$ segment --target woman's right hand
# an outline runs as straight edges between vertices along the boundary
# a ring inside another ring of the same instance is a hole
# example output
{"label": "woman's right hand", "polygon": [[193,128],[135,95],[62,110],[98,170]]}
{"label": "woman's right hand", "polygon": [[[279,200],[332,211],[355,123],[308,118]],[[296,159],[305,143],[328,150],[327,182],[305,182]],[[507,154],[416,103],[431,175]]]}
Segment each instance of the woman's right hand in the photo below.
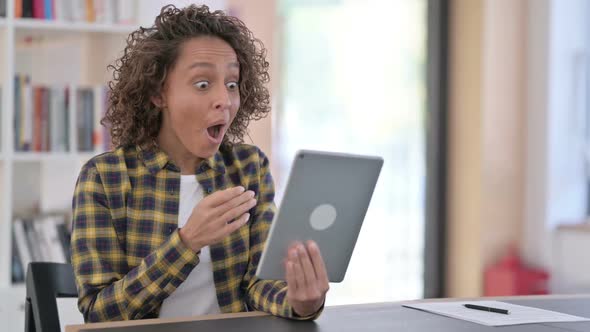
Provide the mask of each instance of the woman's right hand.
{"label": "woman's right hand", "polygon": [[256,205],[255,193],[252,191],[245,191],[244,187],[239,186],[215,192],[201,200],[194,208],[190,217],[185,226],[179,230],[179,234],[184,244],[191,248],[194,252],[198,252],[204,247],[218,242],[245,224],[248,220],[250,216],[248,211]]}

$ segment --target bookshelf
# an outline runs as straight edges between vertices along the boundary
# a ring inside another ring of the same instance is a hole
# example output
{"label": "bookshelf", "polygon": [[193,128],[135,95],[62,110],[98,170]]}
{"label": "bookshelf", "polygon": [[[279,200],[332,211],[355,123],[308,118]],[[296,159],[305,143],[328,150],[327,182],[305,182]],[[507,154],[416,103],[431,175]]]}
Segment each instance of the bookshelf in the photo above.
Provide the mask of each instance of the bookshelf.
{"label": "bookshelf", "polygon": [[[75,161],[79,159],[84,160],[88,160],[97,154],[93,152],[80,152],[76,153],[66,152],[17,152],[13,154],[12,160],[22,162],[46,162],[64,160],[70,160]],[[0,153],[0,160],[2,160],[2,156]]]}
{"label": "bookshelf", "polygon": [[[25,218],[49,219],[55,213],[68,213],[71,208],[71,200],[76,179],[81,167],[89,158],[103,151],[108,143],[104,132],[97,132],[98,117],[104,110],[104,88],[111,75],[106,69],[122,52],[127,37],[137,26],[140,1],[132,0],[102,0],[118,9],[124,10],[125,20],[118,20],[115,11],[104,14],[98,22],[91,22],[86,18],[37,18],[17,17],[15,0],[6,0],[6,17],[0,17],[0,148],[0,294],[11,294],[4,301],[19,303],[24,300],[25,289],[22,282],[13,282],[12,268],[13,258],[13,236],[15,220]],[[54,2],[79,7],[93,1],[63,0],[30,0],[35,3]],[[86,95],[76,93],[83,90],[89,91],[92,101],[86,104]],[[90,111],[81,114],[81,108],[90,106]],[[91,120],[80,120],[89,114],[93,115]],[[98,8],[94,8],[97,21],[99,16]],[[123,7],[117,7],[119,1],[124,2]],[[42,135],[37,133],[39,128],[44,131]],[[29,111],[23,106],[29,103]],[[22,91],[29,91],[29,96]]]}
{"label": "bookshelf", "polygon": [[27,31],[40,33],[55,32],[63,33],[68,32],[78,33],[83,32],[105,33],[120,34],[128,34],[134,30],[135,26],[130,25],[97,23],[77,22],[53,21],[26,18],[22,18],[14,21],[14,26],[21,31]]}

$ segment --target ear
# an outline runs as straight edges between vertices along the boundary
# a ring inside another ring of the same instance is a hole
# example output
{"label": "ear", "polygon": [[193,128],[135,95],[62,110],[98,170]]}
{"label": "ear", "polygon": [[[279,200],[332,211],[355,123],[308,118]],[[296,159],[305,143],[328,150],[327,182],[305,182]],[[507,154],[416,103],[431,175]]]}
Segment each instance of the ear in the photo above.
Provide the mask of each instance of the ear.
{"label": "ear", "polygon": [[157,107],[161,109],[165,107],[165,102],[163,96],[160,94],[153,96],[150,99],[153,104]]}

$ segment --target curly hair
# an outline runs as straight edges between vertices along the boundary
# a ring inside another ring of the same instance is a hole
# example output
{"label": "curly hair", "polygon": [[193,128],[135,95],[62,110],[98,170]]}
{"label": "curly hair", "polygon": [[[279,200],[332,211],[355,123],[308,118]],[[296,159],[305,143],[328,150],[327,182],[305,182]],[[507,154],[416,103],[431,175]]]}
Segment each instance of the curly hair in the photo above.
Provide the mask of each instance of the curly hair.
{"label": "curly hair", "polygon": [[268,65],[265,47],[238,18],[229,16],[218,10],[211,12],[207,6],[191,5],[181,9],[171,5],[164,6],[150,28],[140,27],[128,36],[123,55],[107,68],[113,71],[113,78],[108,84],[109,92],[107,112],[100,123],[110,129],[113,147],[134,145],[149,149],[157,147],[157,137],[162,123],[162,112],[152,103],[151,98],[160,94],[168,73],[177,61],[182,43],[194,37],[209,36],[220,38],[229,44],[236,53],[240,68],[239,92],[241,101],[239,110],[224,139],[222,145],[242,143],[250,120],[263,119],[270,111],[269,91],[264,84],[269,82]]}

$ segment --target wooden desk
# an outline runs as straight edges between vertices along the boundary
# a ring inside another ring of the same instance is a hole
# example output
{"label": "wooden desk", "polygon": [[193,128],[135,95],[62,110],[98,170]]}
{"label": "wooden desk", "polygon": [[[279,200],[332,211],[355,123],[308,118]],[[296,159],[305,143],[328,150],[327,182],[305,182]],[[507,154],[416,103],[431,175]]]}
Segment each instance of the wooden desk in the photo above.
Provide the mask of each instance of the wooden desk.
{"label": "wooden desk", "polygon": [[[66,327],[66,332],[144,332],[165,331],[169,332],[194,331],[274,331],[283,332],[300,331],[304,332],[357,331],[378,332],[385,331],[424,332],[429,331],[452,332],[487,331],[506,332],[531,332],[590,331],[590,322],[530,324],[501,327],[490,327],[403,307],[404,302],[383,303],[327,307],[322,315],[318,320],[311,322],[292,321],[257,312],[207,316],[181,319],[156,319],[135,321],[100,323],[70,326]],[[547,296],[494,298],[498,300],[586,317],[590,317],[590,295],[579,295],[577,296]],[[443,302],[452,299],[438,299]]]}

